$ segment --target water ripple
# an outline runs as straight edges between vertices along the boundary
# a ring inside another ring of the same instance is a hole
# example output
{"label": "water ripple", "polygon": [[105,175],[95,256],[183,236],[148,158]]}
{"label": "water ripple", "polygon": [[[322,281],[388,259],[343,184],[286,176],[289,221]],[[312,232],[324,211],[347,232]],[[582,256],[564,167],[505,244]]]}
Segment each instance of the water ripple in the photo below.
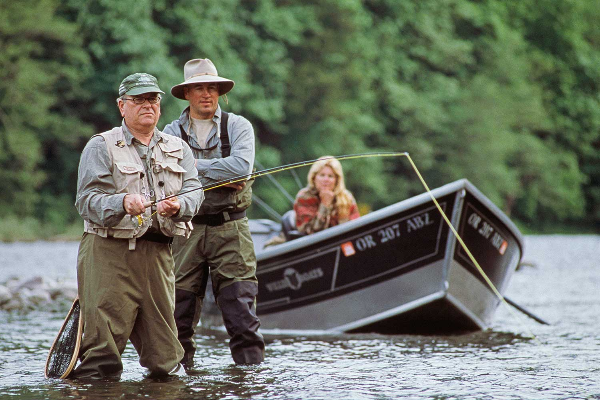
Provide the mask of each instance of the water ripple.
{"label": "water ripple", "polygon": [[[259,366],[237,367],[232,362],[225,333],[220,331],[202,331],[198,336],[197,370],[188,376],[160,382],[145,380],[134,349],[129,344],[123,356],[124,373],[121,381],[86,383],[44,379],[43,370],[47,352],[62,322],[63,313],[39,312],[20,314],[0,313],[0,399],[179,399],[282,399],[477,399],[600,399],[600,322],[596,314],[600,301],[600,272],[597,265],[600,237],[551,236],[547,237],[528,236],[526,240],[526,256],[536,267],[524,268],[514,275],[508,294],[515,301],[551,322],[552,326],[543,326],[521,315],[517,317],[504,306],[499,309],[493,329],[455,336],[371,335],[335,335],[327,334],[267,335],[266,362]],[[61,258],[69,246],[61,246],[59,252]],[[60,275],[60,270],[56,265],[53,274]]]}

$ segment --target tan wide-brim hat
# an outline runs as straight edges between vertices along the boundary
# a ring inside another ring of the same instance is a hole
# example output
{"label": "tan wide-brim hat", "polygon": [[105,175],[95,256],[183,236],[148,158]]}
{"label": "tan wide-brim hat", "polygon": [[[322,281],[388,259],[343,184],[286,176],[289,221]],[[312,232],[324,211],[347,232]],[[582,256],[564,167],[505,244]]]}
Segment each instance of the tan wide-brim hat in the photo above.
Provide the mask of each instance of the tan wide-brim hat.
{"label": "tan wide-brim hat", "polygon": [[184,91],[184,86],[199,83],[219,83],[219,95],[224,95],[232,89],[234,85],[234,81],[224,78],[218,76],[218,73],[216,68],[210,59],[194,59],[187,62],[184,67],[184,82],[171,88],[171,93],[174,97],[185,100]]}

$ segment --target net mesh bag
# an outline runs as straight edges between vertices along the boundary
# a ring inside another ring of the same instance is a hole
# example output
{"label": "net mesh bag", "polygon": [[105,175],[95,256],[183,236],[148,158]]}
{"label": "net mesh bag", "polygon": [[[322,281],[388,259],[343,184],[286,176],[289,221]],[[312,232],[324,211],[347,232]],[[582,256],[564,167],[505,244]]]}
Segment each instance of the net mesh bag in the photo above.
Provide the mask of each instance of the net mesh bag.
{"label": "net mesh bag", "polygon": [[46,364],[45,374],[47,378],[65,378],[71,371],[77,359],[80,340],[80,333],[81,327],[80,320],[80,305],[77,298],[73,304],[49,352]]}

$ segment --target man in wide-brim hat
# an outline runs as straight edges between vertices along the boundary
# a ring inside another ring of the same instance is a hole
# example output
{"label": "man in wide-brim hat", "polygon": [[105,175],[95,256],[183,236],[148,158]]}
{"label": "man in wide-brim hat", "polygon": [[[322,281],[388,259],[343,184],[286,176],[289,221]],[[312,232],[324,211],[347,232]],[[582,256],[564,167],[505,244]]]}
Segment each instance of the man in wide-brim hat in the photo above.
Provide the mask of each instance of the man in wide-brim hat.
{"label": "man in wide-brim hat", "polygon": [[234,81],[219,76],[215,67],[211,60],[207,59],[195,59],[187,62],[184,67],[184,82],[180,84],[173,86],[170,93],[175,97],[181,99],[186,100],[184,87],[199,83],[217,83],[219,88],[219,96],[224,95],[230,91],[234,86]]}
{"label": "man in wide-brim hat", "polygon": [[[235,364],[258,364],[264,360],[264,339],[258,331],[260,323],[255,311],[255,301],[258,290],[256,274],[256,259],[246,212],[251,203],[251,180],[241,184],[232,184],[205,192],[205,199],[198,214],[192,219],[194,229],[188,240],[174,240],[173,249],[176,271],[176,298],[175,317],[178,329],[178,336],[185,352],[183,363],[187,369],[192,368],[196,345],[192,336],[198,323],[207,284],[209,278],[227,330],[231,338],[229,344]],[[222,111],[218,103],[219,97],[229,92],[234,86],[234,81],[219,76],[216,67],[209,59],[195,59],[187,62],[184,67],[184,82],[171,88],[172,96],[189,101],[189,107],[184,110],[179,118],[164,128],[164,132],[181,138],[189,144],[196,159],[196,166],[203,185],[250,174],[253,168],[255,148],[253,128],[249,121],[241,116]]]}

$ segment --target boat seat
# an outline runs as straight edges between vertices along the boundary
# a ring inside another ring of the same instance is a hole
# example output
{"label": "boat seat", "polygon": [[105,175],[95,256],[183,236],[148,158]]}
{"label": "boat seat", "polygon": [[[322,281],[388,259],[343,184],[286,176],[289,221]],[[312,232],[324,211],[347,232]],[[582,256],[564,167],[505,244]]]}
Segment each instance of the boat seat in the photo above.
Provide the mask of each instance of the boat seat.
{"label": "boat seat", "polygon": [[304,236],[304,234],[299,232],[296,228],[296,216],[294,210],[290,210],[283,214],[281,219],[282,231],[285,237],[286,241],[289,241]]}

